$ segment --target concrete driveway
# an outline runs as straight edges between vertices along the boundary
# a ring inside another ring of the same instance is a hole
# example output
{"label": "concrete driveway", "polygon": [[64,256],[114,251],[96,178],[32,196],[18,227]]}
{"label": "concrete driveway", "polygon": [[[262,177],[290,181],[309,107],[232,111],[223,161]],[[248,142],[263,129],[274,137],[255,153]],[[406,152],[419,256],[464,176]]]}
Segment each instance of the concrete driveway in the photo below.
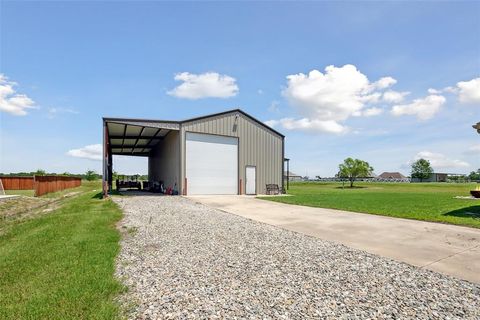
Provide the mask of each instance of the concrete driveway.
{"label": "concrete driveway", "polygon": [[474,282],[480,284],[480,230],[472,228],[404,219],[387,217],[329,209],[299,206],[273,202],[259,199],[249,196],[189,196],[190,199],[233,214],[323,239],[338,242],[348,246],[424,268],[451,275],[458,278]]}

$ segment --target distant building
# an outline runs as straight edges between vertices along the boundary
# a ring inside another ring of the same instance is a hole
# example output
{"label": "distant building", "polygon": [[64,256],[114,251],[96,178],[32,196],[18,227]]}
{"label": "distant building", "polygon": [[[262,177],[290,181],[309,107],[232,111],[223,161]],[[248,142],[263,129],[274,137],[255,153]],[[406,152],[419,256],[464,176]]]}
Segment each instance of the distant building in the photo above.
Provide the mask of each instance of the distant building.
{"label": "distant building", "polygon": [[429,178],[421,180],[418,178],[411,178],[411,182],[447,182],[447,179],[449,174],[445,173],[432,173]]}
{"label": "distant building", "polygon": [[286,180],[288,175],[289,182],[290,181],[302,181],[305,179],[301,176],[296,174],[289,171],[287,175],[287,172],[284,172],[284,177]]}
{"label": "distant building", "polygon": [[409,179],[399,172],[384,172],[378,176],[377,175],[377,179],[390,180],[400,180],[404,181]]}

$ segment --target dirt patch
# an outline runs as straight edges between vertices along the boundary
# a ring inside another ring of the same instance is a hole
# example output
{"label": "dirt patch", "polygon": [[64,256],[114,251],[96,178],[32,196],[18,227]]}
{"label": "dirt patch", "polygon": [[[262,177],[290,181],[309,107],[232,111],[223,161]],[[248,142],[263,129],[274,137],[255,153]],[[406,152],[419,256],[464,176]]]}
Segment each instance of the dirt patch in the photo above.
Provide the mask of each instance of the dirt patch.
{"label": "dirt patch", "polygon": [[16,220],[25,219],[41,214],[46,214],[59,208],[62,204],[62,200],[73,197],[83,192],[75,191],[64,194],[58,197],[31,197],[25,196],[4,200],[0,202],[0,227],[7,222]]}
{"label": "dirt patch", "polygon": [[21,196],[16,198],[10,199],[5,200],[0,203],[0,217],[5,218],[11,217],[17,215],[22,212],[31,210],[39,207],[43,205],[47,204],[53,200],[49,199]]}

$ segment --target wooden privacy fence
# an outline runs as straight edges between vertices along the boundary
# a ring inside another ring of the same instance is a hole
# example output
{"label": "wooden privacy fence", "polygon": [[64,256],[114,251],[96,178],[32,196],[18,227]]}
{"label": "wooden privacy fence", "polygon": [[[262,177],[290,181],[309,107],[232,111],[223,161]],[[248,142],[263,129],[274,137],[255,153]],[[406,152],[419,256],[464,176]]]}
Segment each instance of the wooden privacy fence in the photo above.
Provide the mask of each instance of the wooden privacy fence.
{"label": "wooden privacy fence", "polygon": [[32,176],[22,176],[18,177],[10,176],[1,176],[0,179],[2,180],[3,188],[6,190],[30,190],[34,189],[34,177]]}
{"label": "wooden privacy fence", "polygon": [[60,191],[65,189],[77,187],[81,185],[81,178],[64,176],[43,176],[25,177],[21,177],[1,176],[2,183],[5,190],[30,190],[34,189],[35,196],[40,196],[52,192]]}
{"label": "wooden privacy fence", "polygon": [[60,176],[35,176],[34,186],[35,192],[35,196],[40,196],[49,193],[71,188],[77,187],[81,185],[81,178],[74,177]]}

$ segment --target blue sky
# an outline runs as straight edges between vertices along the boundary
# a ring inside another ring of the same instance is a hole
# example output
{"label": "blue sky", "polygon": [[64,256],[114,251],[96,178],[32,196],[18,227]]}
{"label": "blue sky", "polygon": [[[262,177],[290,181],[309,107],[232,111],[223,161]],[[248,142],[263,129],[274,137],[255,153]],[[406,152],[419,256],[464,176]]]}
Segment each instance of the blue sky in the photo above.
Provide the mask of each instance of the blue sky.
{"label": "blue sky", "polygon": [[[480,117],[480,2],[247,2],[170,3],[166,2],[35,2],[1,1],[0,74],[0,158],[0,172],[30,171],[39,168],[59,172],[83,172],[89,169],[100,170],[97,144],[101,143],[101,116],[169,119],[177,120],[239,107],[286,134],[286,156],[290,157],[292,171],[302,175],[333,176],[343,158],[350,156],[369,161],[377,173],[388,171],[409,172],[408,163],[420,157],[430,159],[437,172],[468,172],[480,167],[480,137],[471,127]],[[127,173],[146,173],[146,159],[120,158],[115,161],[115,170]]]}

